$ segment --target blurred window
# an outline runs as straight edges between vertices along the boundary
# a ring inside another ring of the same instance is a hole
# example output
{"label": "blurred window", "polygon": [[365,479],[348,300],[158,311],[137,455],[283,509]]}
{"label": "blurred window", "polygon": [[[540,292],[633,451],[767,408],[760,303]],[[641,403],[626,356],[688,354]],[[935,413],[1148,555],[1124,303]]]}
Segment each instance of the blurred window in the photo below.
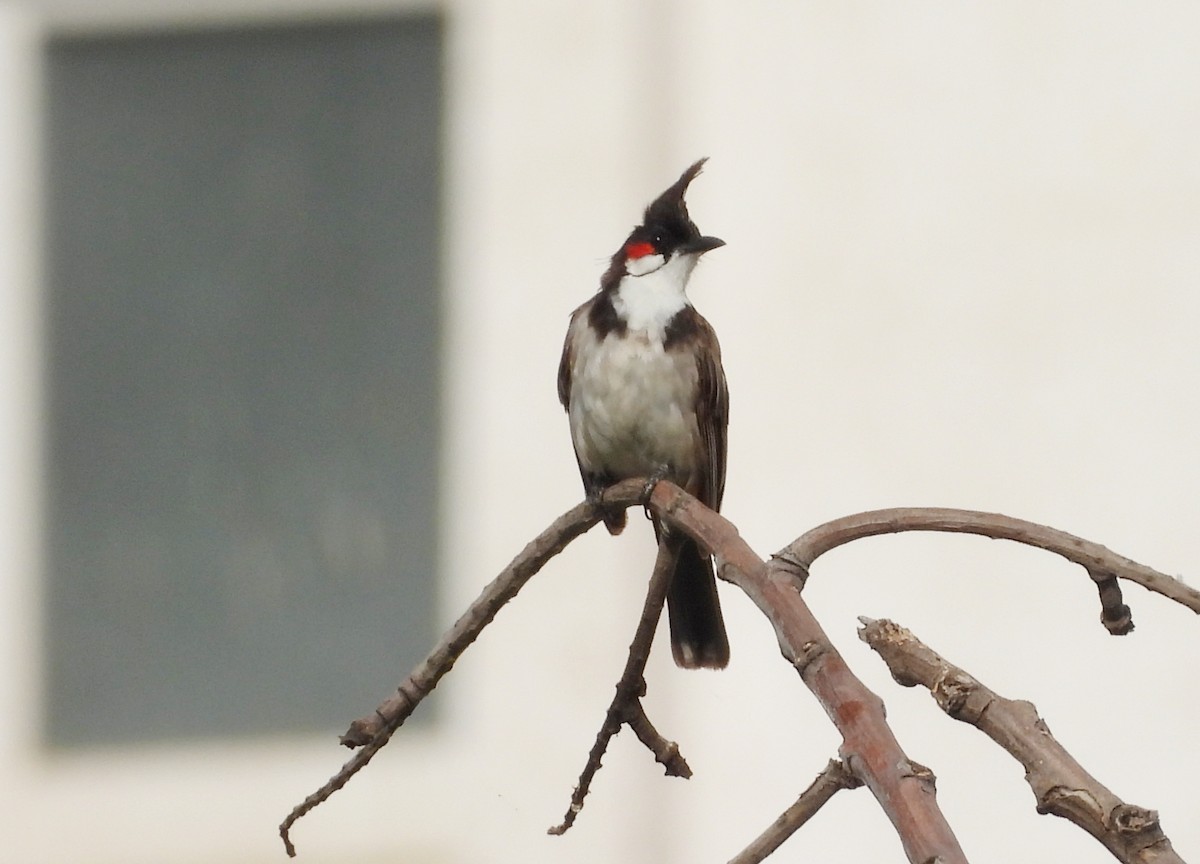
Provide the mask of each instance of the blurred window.
{"label": "blurred window", "polygon": [[54,37],[47,53],[46,549],[44,729],[51,746],[93,746],[170,739],[342,730],[348,720],[372,708],[428,649],[434,636],[439,437],[439,232],[442,26],[434,16],[341,23]]}

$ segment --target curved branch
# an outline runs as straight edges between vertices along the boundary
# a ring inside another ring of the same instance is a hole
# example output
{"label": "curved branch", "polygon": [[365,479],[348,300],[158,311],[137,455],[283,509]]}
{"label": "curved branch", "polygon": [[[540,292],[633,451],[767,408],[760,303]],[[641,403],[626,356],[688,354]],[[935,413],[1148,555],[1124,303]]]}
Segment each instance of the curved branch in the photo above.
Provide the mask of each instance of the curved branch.
{"label": "curved branch", "polygon": [[817,557],[837,547],[858,539],[883,534],[916,531],[967,533],[1022,543],[1049,551],[1085,568],[1099,589],[1102,608],[1101,620],[1113,635],[1123,635],[1133,628],[1128,607],[1124,605],[1116,579],[1126,579],[1164,596],[1200,614],[1200,592],[1180,580],[1124,557],[1101,545],[1043,525],[994,513],[946,508],[894,508],[866,512],[838,519],[809,530],[774,556],[806,573]]}

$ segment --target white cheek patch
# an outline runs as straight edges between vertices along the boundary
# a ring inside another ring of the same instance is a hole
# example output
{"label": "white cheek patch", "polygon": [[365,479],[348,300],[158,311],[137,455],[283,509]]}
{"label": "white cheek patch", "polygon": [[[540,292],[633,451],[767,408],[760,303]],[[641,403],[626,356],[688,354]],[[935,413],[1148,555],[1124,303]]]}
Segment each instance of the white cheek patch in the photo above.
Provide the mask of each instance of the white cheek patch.
{"label": "white cheek patch", "polygon": [[630,276],[639,277],[651,273],[660,268],[666,263],[666,259],[662,254],[654,253],[635,258],[629,258],[626,262],[626,271]]}
{"label": "white cheek patch", "polygon": [[[622,279],[613,298],[614,308],[630,331],[646,333],[654,343],[661,345],[667,327],[676,314],[688,305],[685,290],[688,279],[698,256],[686,254],[677,254],[653,269],[647,270],[639,276],[631,273]],[[663,259],[658,255],[649,255],[643,258]]]}

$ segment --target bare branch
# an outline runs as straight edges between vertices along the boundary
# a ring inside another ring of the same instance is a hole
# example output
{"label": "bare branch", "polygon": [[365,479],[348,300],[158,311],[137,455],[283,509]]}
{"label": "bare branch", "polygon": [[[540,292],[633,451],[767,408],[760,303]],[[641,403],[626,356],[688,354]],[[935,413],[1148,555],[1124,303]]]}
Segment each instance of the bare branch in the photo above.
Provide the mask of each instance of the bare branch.
{"label": "bare branch", "polygon": [[688,534],[718,556],[720,576],[745,591],[773,625],[784,657],[792,663],[844,738],[839,754],[851,771],[867,785],[895,827],[910,862],[940,861],[944,864],[965,864],[966,857],[936,804],[931,772],[909,761],[886,722],[881,700],[854,676],[801,597],[801,582],[787,565],[770,567],[743,541],[733,525],[672,484],[664,482],[655,487],[648,506],[667,524]]}
{"label": "bare branch", "polygon": [[570,829],[582,808],[592,780],[599,769],[608,744],[624,724],[628,723],[642,742],[665,768],[668,775],[690,777],[691,771],[675,743],[664,739],[648,720],[640,701],[646,690],[644,672],[657,626],[671,581],[674,557],[660,546],[640,620],[630,647],[627,662],[613,697],[562,822],[547,831],[553,835],[561,835]]}
{"label": "bare branch", "polygon": [[559,553],[573,540],[594,526],[600,520],[597,508],[585,502],[564,514],[526,546],[494,580],[488,584],[467,610],[442,637],[438,644],[398,689],[396,694],[381,704],[373,713],[353,722],[340,740],[343,745],[352,748],[366,745],[386,727],[397,728],[450,669],[458,658],[495,616],[548,561]]}
{"label": "bare branch", "polygon": [[1043,525],[994,513],[944,508],[896,508],[861,513],[832,521],[812,529],[774,556],[806,573],[815,559],[834,548],[864,537],[910,531],[931,531],[975,534],[995,539],[1005,539],[1048,550],[1084,567],[1097,585],[1101,602],[1101,621],[1112,635],[1124,635],[1133,629],[1129,608],[1124,605],[1117,579],[1126,579],[1164,596],[1200,614],[1200,592],[1180,580],[1119,555],[1101,545]]}
{"label": "bare branch", "polygon": [[780,845],[813,817],[825,803],[841,790],[857,788],[863,784],[840,760],[830,760],[826,767],[790,807],[786,810],[757,838],[740,853],[730,860],[729,864],[758,864],[774,852]]}
{"label": "bare branch", "polygon": [[656,762],[663,765],[665,775],[688,779],[693,775],[690,767],[684,758],[676,742],[668,740],[660,734],[648,718],[639,699],[629,706],[625,721],[638,739],[655,757]]}
{"label": "bare branch", "polygon": [[[288,855],[294,857],[296,853],[290,838],[290,830],[296,821],[339,790],[366,765],[450,669],[461,655],[506,603],[514,597],[530,578],[574,539],[594,526],[600,519],[598,508],[591,503],[585,502],[568,511],[526,546],[499,576],[489,584],[467,610],[444,635],[432,652],[414,669],[393,695],[377,707],[374,712],[353,722],[340,741],[349,748],[361,748],[342,768],[321,787],[293,809],[280,826],[279,831]],[[628,506],[638,501],[636,497],[618,503]]]}
{"label": "bare branch", "polygon": [[1070,820],[1101,842],[1117,859],[1128,864],[1183,864],[1160,827],[1156,812],[1124,803],[1080,766],[1052,735],[1032,703],[1005,699],[925,646],[908,630],[888,620],[864,619],[858,636],[883,658],[895,680],[903,686],[925,685],[944,712],[958,720],[976,726],[1020,762],[1026,768],[1026,778],[1036,797],[1038,813],[1050,813]]}
{"label": "bare branch", "polygon": [[[906,758],[886,723],[881,701],[852,674],[800,596],[810,563],[825,551],[859,537],[908,530],[956,531],[1014,540],[1053,551],[1087,568],[1100,591],[1104,620],[1111,632],[1126,632],[1132,627],[1116,579],[1131,579],[1200,613],[1200,594],[1177,580],[1112,553],[1106,548],[1039,525],[992,514],[955,510],[889,510],[849,517],[809,531],[766,564],[741,540],[734,526],[669,482],[657,483],[647,501],[646,481],[635,478],[608,488],[599,502],[585,502],[565,514],[527,546],[485,590],[399,688],[372,713],[352,723],[341,742],[359,751],[325,784],[294,809],[279,827],[288,855],[296,854],[288,834],[295,821],[331,796],[368,763],[500,610],[545,563],[598,521],[602,512],[643,503],[671,527],[687,534],[718,556],[720,577],[742,588],[774,625],[781,649],[844,736],[840,753],[846,770],[869,787],[897,830],[910,861],[958,864],[967,860],[936,805],[931,772]],[[626,722],[671,775],[688,776],[690,771],[674,743],[663,738],[646,717],[640,702],[645,686],[643,672],[654,629],[661,612],[666,577],[656,572],[626,669],[561,830],[566,830],[578,811],[609,739]],[[1126,838],[1150,838],[1135,861],[1175,861],[1152,813],[1118,803],[1107,811],[1106,829]],[[1074,798],[1046,793],[1046,812],[1068,811]],[[803,815],[824,792],[809,790],[792,809]]]}
{"label": "bare branch", "polygon": [[[494,580],[488,584],[467,610],[443,636],[431,653],[415,668],[393,694],[369,714],[352,722],[340,740],[344,746],[359,749],[334,776],[293,809],[278,828],[288,856],[297,854],[289,834],[295,822],[336,793],[371,760],[497,614],[542,567],[576,538],[594,526],[605,511],[645,503],[647,486],[645,480],[631,480],[606,490],[599,502],[585,501],[564,514],[526,546]],[[642,711],[638,710],[630,718],[632,729],[671,773],[686,777],[690,771],[675,745],[660,736]]]}

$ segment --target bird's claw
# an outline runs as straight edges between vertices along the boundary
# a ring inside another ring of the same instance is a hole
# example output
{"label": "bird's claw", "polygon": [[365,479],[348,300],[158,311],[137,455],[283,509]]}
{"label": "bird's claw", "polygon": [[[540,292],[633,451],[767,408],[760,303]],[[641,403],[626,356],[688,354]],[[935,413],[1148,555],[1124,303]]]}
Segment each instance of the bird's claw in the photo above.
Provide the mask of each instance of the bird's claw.
{"label": "bird's claw", "polygon": [[651,519],[653,518],[648,505],[651,496],[658,483],[667,478],[670,472],[670,466],[666,464],[662,464],[649,475],[644,486],[642,495],[646,518]]}
{"label": "bird's claw", "polygon": [[646,482],[643,489],[643,498],[648,501],[658,483],[667,478],[670,470],[668,465],[664,464],[656,468],[654,472],[648,475]]}

